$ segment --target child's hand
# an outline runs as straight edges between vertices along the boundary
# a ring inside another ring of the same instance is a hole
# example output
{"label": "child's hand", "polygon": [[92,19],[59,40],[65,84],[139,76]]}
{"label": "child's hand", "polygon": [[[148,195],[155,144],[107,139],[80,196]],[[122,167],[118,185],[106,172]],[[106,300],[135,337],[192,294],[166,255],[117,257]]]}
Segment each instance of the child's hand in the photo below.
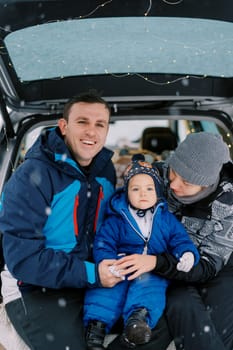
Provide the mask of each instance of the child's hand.
{"label": "child's hand", "polygon": [[189,272],[193,266],[194,264],[194,257],[193,253],[189,252],[185,252],[181,257],[177,265],[177,270],[185,272]]}
{"label": "child's hand", "polygon": [[141,275],[147,272],[151,271],[155,268],[157,260],[156,261],[156,256],[143,254],[133,254],[131,255],[125,256],[118,260],[114,263],[114,267],[116,271],[120,271],[120,273],[121,277],[125,277],[129,281],[139,277]]}

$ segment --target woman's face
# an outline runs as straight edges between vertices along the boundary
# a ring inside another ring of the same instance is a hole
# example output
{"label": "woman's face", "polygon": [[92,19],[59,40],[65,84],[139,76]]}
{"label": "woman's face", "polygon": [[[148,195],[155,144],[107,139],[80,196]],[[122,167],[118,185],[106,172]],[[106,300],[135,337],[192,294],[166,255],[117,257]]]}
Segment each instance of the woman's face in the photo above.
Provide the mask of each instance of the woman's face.
{"label": "woman's face", "polygon": [[170,187],[171,189],[177,197],[191,196],[195,195],[200,192],[204,188],[203,186],[191,184],[189,183],[179,175],[174,170],[170,168],[169,173]]}

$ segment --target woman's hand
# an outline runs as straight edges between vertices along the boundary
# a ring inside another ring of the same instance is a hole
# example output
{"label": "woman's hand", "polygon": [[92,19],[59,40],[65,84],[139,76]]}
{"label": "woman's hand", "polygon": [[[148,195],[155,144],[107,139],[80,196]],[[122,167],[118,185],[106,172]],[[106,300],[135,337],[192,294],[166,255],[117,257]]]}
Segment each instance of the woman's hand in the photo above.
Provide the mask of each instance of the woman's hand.
{"label": "woman's hand", "polygon": [[119,271],[119,272],[121,276],[126,276],[127,274],[127,280],[132,280],[138,277],[143,274],[143,273],[152,271],[156,266],[157,260],[156,256],[151,255],[139,254],[131,254],[133,255],[126,256],[117,260],[114,264],[115,271]]}

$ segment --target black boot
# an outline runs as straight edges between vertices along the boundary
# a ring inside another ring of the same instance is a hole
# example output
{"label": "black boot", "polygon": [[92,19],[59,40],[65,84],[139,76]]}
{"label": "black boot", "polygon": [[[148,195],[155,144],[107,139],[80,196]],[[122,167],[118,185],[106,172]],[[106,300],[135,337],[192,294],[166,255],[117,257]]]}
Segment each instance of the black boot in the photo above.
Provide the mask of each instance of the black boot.
{"label": "black boot", "polygon": [[146,309],[144,307],[133,312],[129,318],[127,322],[123,333],[121,337],[121,341],[123,345],[129,348],[133,348],[140,344],[144,344],[150,341],[151,337],[151,330],[146,321],[146,317],[148,313]]}
{"label": "black boot", "polygon": [[104,349],[103,344],[105,336],[105,325],[103,322],[93,320],[95,321],[91,321],[88,325],[86,333],[86,337],[87,349],[90,350],[100,350]]}

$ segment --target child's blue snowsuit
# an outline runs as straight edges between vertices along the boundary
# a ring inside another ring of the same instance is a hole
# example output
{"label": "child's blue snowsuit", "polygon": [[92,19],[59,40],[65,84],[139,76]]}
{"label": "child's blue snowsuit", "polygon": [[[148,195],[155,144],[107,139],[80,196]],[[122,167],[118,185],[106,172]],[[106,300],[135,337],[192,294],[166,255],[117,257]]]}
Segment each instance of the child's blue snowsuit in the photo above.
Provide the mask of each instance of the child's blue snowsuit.
{"label": "child's blue snowsuit", "polygon": [[[166,203],[162,201],[156,207],[153,216],[151,232],[147,240],[142,234],[135,220],[129,211],[125,193],[123,189],[119,189],[110,200],[107,213],[107,217],[100,229],[96,235],[94,246],[94,259],[98,263],[104,259],[117,259],[120,255],[141,254],[147,249],[147,254],[154,255],[164,252],[172,253],[179,260],[183,253],[188,251],[193,253],[195,257],[195,265],[199,259],[199,253],[186,232],[182,224],[177,220],[175,216],[168,211]],[[152,273],[146,273],[132,281],[122,281],[112,288],[96,288],[87,290],[85,298],[84,309],[84,323],[86,327],[90,320],[99,320],[106,324],[106,331],[109,332],[116,321],[122,315],[125,323],[134,310],[140,308],[146,308],[148,311],[148,324],[150,328],[154,328],[163,312],[165,307],[166,295],[166,291],[169,281]]]}

